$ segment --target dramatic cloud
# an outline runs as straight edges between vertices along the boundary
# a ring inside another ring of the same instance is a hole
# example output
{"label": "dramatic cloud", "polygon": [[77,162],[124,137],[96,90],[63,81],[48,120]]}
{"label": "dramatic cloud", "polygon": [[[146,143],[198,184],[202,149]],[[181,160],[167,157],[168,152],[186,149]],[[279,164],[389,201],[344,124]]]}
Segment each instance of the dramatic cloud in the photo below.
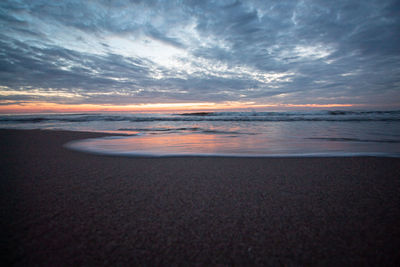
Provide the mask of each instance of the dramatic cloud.
{"label": "dramatic cloud", "polygon": [[130,0],[68,1],[12,1],[2,0],[0,4],[0,104],[5,105],[36,101],[64,104],[115,104],[210,102],[219,103],[231,101],[259,104],[355,104],[400,107],[400,2],[395,0],[335,1],[312,0],[294,1],[137,1]]}

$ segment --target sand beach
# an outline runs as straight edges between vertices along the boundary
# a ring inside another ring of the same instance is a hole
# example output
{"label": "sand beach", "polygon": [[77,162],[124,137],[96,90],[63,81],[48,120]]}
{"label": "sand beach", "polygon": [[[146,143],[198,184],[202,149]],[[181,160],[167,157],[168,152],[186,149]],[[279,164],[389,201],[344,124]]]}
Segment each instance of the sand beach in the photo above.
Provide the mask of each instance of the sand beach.
{"label": "sand beach", "polygon": [[240,266],[329,266],[348,265],[398,266],[400,262],[400,158],[359,157],[311,158],[171,157],[160,158],[100,156],[69,150],[62,146],[69,141],[106,135],[101,133],[31,130],[0,130],[0,155],[1,261],[10,266],[127,266],[131,265]]}

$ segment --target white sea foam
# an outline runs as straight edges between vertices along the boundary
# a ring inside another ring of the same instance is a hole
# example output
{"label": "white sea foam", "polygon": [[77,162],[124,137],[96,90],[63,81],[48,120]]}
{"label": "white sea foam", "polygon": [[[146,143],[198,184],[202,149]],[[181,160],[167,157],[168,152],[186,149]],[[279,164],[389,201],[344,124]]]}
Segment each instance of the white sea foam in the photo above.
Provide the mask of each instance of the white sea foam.
{"label": "white sea foam", "polygon": [[100,147],[90,146],[85,145],[84,141],[75,141],[65,144],[64,146],[69,149],[86,153],[100,155],[111,156],[134,157],[208,157],[235,157],[258,158],[301,157],[305,157],[309,158],[316,157],[389,157],[400,158],[400,153],[369,152],[342,152],[308,153],[271,153],[267,154],[233,153],[187,153],[183,152],[179,153],[169,153],[161,151],[148,152],[142,151],[120,151],[109,149],[104,149]]}

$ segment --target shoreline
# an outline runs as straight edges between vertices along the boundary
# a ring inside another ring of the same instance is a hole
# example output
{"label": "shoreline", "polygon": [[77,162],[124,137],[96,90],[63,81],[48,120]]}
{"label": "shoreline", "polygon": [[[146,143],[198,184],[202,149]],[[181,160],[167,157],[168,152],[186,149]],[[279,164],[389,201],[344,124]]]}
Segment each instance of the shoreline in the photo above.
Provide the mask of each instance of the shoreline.
{"label": "shoreline", "polygon": [[63,147],[65,143],[75,140],[113,135],[100,133],[46,130],[6,130],[0,129],[1,211],[1,248],[3,261],[15,266],[38,265],[208,265],[326,265],[353,264],[395,266],[399,264],[398,248],[400,244],[400,203],[400,159],[373,157],[265,157],[131,157],[94,155],[70,150]]}
{"label": "shoreline", "polygon": [[[123,133],[111,132],[87,132],[84,131],[80,133],[87,133],[104,134],[104,136],[89,137],[84,139],[74,140],[67,142],[63,146],[68,149],[84,153],[103,156],[110,156],[140,158],[140,157],[159,158],[201,157],[224,158],[315,158],[360,157],[395,158],[400,158],[400,153],[376,152],[315,152],[293,153],[263,153],[265,154],[249,153],[194,153],[178,152],[174,153],[158,152],[130,151],[125,152],[119,151],[107,151],[97,148],[80,146],[80,143],[85,143],[85,139],[100,139],[110,137],[125,137],[129,138],[136,135]],[[68,132],[80,132],[78,131],[65,131]],[[139,143],[142,140],[138,139]]]}

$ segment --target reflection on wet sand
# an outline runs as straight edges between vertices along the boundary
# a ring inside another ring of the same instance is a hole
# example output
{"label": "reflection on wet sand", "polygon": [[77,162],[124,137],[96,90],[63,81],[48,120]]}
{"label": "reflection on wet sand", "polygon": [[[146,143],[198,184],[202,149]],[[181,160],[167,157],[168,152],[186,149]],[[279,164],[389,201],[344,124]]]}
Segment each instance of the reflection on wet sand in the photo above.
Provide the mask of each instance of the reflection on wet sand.
{"label": "reflection on wet sand", "polygon": [[[166,154],[185,153],[195,154],[200,153],[238,153],[244,150],[255,150],[259,141],[255,138],[249,137],[230,135],[198,134],[167,134],[163,135],[143,135],[124,138],[104,140],[103,139],[97,141],[96,146],[106,149],[111,148],[119,150],[135,152],[135,151]],[[92,140],[94,146],[96,141],[97,140]]]}
{"label": "reflection on wet sand", "polygon": [[[354,142],[327,142],[323,140],[298,138],[284,139],[278,136],[258,135],[211,134],[199,133],[194,133],[178,134],[173,133],[169,134],[147,134],[132,136],[128,136],[82,140],[71,145],[68,147],[89,152],[119,155],[152,155],[156,156],[175,155],[261,155],[276,155],[280,154],[293,155],[328,153],[348,153],[362,151],[365,144]],[[365,152],[380,152],[372,150],[371,151],[365,150]]]}

